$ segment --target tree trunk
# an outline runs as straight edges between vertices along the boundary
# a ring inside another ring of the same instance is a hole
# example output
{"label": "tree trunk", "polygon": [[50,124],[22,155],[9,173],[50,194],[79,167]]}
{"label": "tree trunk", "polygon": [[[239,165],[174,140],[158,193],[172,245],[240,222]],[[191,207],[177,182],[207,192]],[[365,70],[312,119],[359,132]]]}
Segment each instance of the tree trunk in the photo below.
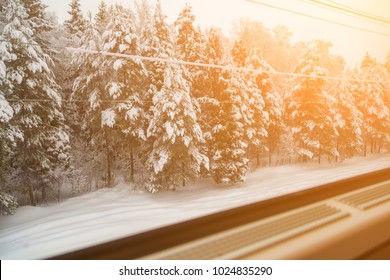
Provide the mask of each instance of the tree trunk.
{"label": "tree trunk", "polygon": [[[30,202],[32,206],[36,206],[37,205],[35,195],[33,188],[31,184],[28,184],[27,188],[28,186],[28,188],[30,200]],[[26,179],[25,182],[26,184]]]}
{"label": "tree trunk", "polygon": [[182,164],[182,179],[183,177],[182,186],[185,187],[186,186],[185,171],[184,173],[185,169],[184,162]]}
{"label": "tree trunk", "polygon": [[23,183],[28,190],[30,199],[30,202],[32,206],[36,206],[36,199],[33,187],[31,183],[28,179],[29,175],[28,168],[26,165],[27,159],[27,148],[25,140],[23,143],[23,167],[22,167],[24,179],[23,178]]}
{"label": "tree trunk", "polygon": [[60,202],[61,198],[61,182],[58,182],[58,202]]}
{"label": "tree trunk", "polygon": [[42,186],[41,189],[41,197],[43,202],[45,202],[46,198],[46,190],[45,186]]}
{"label": "tree trunk", "polygon": [[363,156],[366,157],[367,155],[367,142],[365,141],[363,148]]}
{"label": "tree trunk", "polygon": [[130,177],[130,182],[133,183],[134,183],[134,154],[133,149],[134,148],[130,147],[130,174],[131,172]]}
{"label": "tree trunk", "polygon": [[271,145],[269,145],[268,154],[268,159],[270,168],[271,167],[272,161],[272,156]]}
{"label": "tree trunk", "polygon": [[108,134],[108,130],[106,126],[104,129],[104,135],[106,144],[106,148],[107,164],[107,186],[110,187],[111,187],[111,162],[110,149],[109,145],[110,145]]}
{"label": "tree trunk", "polygon": [[321,162],[321,148],[319,148],[318,151],[318,164],[322,163]]}

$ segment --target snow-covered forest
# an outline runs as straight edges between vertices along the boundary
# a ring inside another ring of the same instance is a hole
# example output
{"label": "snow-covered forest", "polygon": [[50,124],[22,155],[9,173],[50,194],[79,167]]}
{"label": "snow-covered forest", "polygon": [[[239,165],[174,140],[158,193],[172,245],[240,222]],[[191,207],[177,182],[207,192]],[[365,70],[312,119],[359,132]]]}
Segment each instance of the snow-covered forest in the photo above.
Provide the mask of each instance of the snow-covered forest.
{"label": "snow-covered forest", "polygon": [[243,183],[249,172],[261,167],[312,161],[340,162],[347,158],[390,151],[390,49],[385,61],[376,61],[368,52],[354,69],[347,68],[343,57],[331,53],[332,43],[327,41],[292,42],[292,33],[285,25],[269,30],[260,22],[250,19],[243,19],[235,23],[231,34],[227,36],[218,28],[201,29],[190,6],[185,5],[175,22],[168,23],[159,2],[153,7],[145,0],[138,0],[132,9],[120,5],[108,6],[102,0],[96,16],[81,10],[79,0],[71,0],[68,19],[58,24],[55,15],[48,13],[41,0],[0,0],[0,205],[2,213],[13,213],[18,205],[35,205],[60,199],[61,188],[68,187],[73,195],[115,185],[121,177],[135,188],[145,188],[149,191],[174,190],[206,176],[221,185]]}

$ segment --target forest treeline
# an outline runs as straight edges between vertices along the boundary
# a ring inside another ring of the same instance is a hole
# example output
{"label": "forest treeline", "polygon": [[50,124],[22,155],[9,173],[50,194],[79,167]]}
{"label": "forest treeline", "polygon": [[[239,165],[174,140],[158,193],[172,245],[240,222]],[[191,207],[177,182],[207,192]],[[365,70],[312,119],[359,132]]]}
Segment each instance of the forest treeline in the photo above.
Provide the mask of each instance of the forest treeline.
{"label": "forest treeline", "polygon": [[326,160],[335,162],[357,155],[390,151],[390,51],[384,63],[378,62],[367,53],[355,69],[346,69],[344,58],[331,53],[332,43],[320,40],[292,43],[292,34],[285,25],[269,30],[260,22],[250,19],[243,19],[235,23],[230,36],[225,36],[220,29],[213,27],[201,30],[190,6],[185,5],[174,23],[168,25],[159,0],[153,8],[146,0],[139,0],[131,10],[120,5],[107,6],[102,0],[96,15],[82,13],[79,0],[72,0],[67,21],[60,24],[40,0],[0,0],[1,10],[0,23],[0,204],[3,212],[12,213],[27,196],[31,205],[50,199],[63,184],[71,185],[74,193],[84,192],[103,186],[112,187],[120,175],[137,187],[144,187],[151,192],[184,186],[200,177],[210,177],[220,184],[243,182],[248,172],[264,165]]}

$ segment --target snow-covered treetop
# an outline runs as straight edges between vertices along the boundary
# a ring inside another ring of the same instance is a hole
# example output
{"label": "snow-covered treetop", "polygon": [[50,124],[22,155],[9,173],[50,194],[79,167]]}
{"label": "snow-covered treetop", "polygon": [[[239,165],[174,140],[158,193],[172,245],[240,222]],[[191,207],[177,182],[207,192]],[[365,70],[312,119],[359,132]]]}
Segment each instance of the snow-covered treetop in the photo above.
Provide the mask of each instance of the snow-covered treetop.
{"label": "snow-covered treetop", "polygon": [[361,63],[360,67],[361,69],[365,69],[370,68],[376,66],[376,62],[375,59],[374,59],[370,56],[368,52],[367,51]]}
{"label": "snow-covered treetop", "polygon": [[[17,66],[13,64],[12,65],[13,70],[9,70],[6,78],[10,83],[15,82],[19,84],[23,82],[32,88],[39,86],[37,81],[35,81],[28,78],[36,73],[41,73],[52,77],[52,73],[49,67],[52,63],[51,58],[46,54],[43,51],[40,44],[34,39],[38,38],[35,36],[37,31],[33,27],[33,23],[23,5],[17,0],[11,0],[6,7],[6,18],[8,23],[4,28],[2,36],[4,40],[0,42],[0,53],[4,64],[3,68],[7,65],[11,66],[10,62],[17,62]],[[60,101],[60,97],[58,93],[56,94],[50,90],[43,88],[50,98],[54,98],[58,104]],[[21,55],[24,59],[19,59]]]}
{"label": "snow-covered treetop", "polygon": [[120,5],[115,5],[111,12],[109,21],[107,25],[106,30],[103,34],[102,38],[105,43],[103,47],[104,51],[112,52],[117,53],[125,53],[136,54],[140,52],[138,48],[139,44],[139,40],[136,34],[136,30],[135,25],[131,11],[127,9]]}
{"label": "snow-covered treetop", "polygon": [[73,35],[81,33],[85,31],[86,27],[86,20],[85,20],[81,10],[80,1],[78,0],[72,0],[71,4],[69,5],[71,9],[68,13],[71,17],[71,18],[65,21],[65,26],[66,26],[69,33]]}
{"label": "snow-covered treetop", "polygon": [[223,41],[223,35],[221,30],[217,28],[213,27],[207,31],[207,34],[206,51],[205,55],[208,59],[208,63],[219,65],[225,65],[229,64],[230,57],[229,57],[227,52],[226,51]]}
{"label": "snow-covered treetop", "polygon": [[294,71],[295,74],[303,74],[309,77],[302,76],[298,76],[293,78],[293,82],[295,86],[293,86],[293,91],[298,90],[297,85],[301,85],[305,83],[308,87],[315,86],[313,87],[323,86],[326,84],[326,80],[320,76],[325,76],[329,75],[329,70],[321,66],[321,60],[324,54],[322,53],[318,42],[314,41],[309,43],[306,52],[302,56],[299,62]]}
{"label": "snow-covered treetop", "polygon": [[104,29],[105,29],[109,19],[109,17],[107,13],[108,11],[107,6],[103,0],[99,3],[97,15],[96,13],[95,17],[95,21],[98,29],[100,33],[103,33]]}
{"label": "snow-covered treetop", "polygon": [[180,13],[175,23],[176,33],[176,47],[178,48],[179,56],[184,60],[193,62],[199,60],[199,57],[197,57],[197,53],[199,53],[200,45],[200,37],[201,35],[195,27],[194,24],[195,20],[195,16],[192,12],[192,8],[190,6],[186,5]]}
{"label": "snow-covered treetop", "polygon": [[248,56],[248,51],[246,47],[243,44],[241,40],[236,40],[238,41],[235,41],[234,45],[231,51],[231,53],[233,60],[236,65],[240,67],[244,67],[245,65],[245,61],[247,60]]}

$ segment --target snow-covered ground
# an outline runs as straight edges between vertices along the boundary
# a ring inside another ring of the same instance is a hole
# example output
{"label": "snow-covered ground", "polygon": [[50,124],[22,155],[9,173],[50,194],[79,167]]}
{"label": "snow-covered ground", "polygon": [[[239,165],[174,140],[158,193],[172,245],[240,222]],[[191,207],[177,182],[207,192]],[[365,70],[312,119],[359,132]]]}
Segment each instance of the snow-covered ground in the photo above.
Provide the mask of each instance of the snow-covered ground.
{"label": "snow-covered ground", "polygon": [[40,259],[107,241],[211,213],[288,193],[367,172],[384,168],[390,166],[390,155],[383,155],[380,157],[356,158],[337,164],[324,163],[320,165],[314,163],[284,166],[260,169],[248,175],[247,181],[243,185],[229,186],[216,185],[212,180],[204,179],[190,186],[171,192],[162,192],[153,194],[140,190],[131,190],[130,185],[120,184],[111,189],[103,189],[45,207],[37,207],[25,206],[18,209],[16,214],[11,216],[0,216],[0,259]]}

